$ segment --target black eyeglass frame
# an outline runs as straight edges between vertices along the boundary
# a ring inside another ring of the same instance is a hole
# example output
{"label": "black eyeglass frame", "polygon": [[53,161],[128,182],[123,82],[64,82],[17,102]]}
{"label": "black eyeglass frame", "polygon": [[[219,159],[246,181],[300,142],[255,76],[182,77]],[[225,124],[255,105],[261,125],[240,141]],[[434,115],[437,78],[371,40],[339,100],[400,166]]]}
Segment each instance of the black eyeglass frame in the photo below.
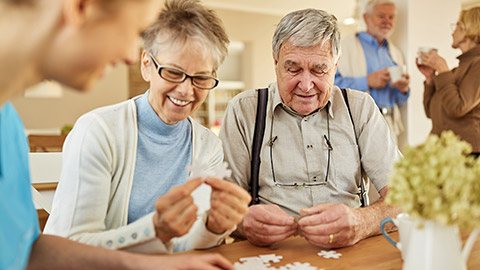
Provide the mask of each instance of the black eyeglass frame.
{"label": "black eyeglass frame", "polygon": [[273,155],[272,150],[274,143],[278,136],[273,137],[273,118],[271,124],[270,145],[269,143],[270,151],[270,159],[272,175],[273,180],[275,186],[288,187],[309,187],[326,185],[328,180],[331,152],[333,148],[330,142],[330,135],[329,120],[328,109],[329,107],[327,102],[326,106],[327,122],[327,131],[328,137],[324,134],[324,138],[327,145],[328,154],[327,155],[327,165],[324,182],[320,182],[310,183],[306,182],[300,183],[295,182],[287,184],[277,182],[275,177],[275,173],[273,161]]}
{"label": "black eyeglass frame", "polygon": [[[181,69],[175,67],[158,65],[159,64],[156,59],[151,52],[149,55],[153,62],[156,70],[160,77],[165,80],[174,83],[183,83],[187,78],[191,78],[191,83],[197,88],[204,90],[211,90],[220,84],[218,79],[212,76],[204,75],[190,75]],[[180,80],[173,80],[162,76],[162,72],[160,72],[164,69],[169,69],[177,71],[183,74],[183,78]],[[214,83],[212,87],[206,87],[200,86],[196,83],[195,79],[197,78],[204,78],[211,79],[215,82]]]}

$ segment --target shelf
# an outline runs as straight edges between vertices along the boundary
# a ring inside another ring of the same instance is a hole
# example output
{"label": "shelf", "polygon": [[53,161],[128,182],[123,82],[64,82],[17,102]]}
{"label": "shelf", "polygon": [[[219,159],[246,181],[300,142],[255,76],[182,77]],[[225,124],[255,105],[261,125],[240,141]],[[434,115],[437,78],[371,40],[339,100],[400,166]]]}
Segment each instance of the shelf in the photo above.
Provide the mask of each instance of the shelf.
{"label": "shelf", "polygon": [[215,90],[240,90],[245,88],[245,83],[241,81],[223,81],[221,80]]}

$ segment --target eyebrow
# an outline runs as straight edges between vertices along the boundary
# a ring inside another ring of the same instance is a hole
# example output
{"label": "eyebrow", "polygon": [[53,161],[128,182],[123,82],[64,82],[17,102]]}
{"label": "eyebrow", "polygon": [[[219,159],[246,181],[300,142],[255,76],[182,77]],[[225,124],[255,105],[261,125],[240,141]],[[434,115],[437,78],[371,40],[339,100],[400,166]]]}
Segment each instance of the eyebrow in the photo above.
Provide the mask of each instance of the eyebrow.
{"label": "eyebrow", "polygon": [[284,65],[285,66],[296,66],[299,64],[296,62],[291,60],[287,60]]}
{"label": "eyebrow", "polygon": [[320,69],[324,71],[328,70],[329,68],[327,64],[318,64],[313,67],[316,69]]}

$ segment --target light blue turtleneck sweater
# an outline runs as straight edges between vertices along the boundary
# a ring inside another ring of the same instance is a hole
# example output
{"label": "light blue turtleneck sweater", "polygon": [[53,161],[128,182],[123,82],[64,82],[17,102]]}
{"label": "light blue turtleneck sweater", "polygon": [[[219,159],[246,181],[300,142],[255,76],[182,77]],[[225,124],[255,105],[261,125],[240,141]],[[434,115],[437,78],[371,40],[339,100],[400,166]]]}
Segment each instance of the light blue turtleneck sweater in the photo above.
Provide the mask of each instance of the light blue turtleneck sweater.
{"label": "light blue turtleneck sweater", "polygon": [[173,125],[169,125],[163,122],[155,112],[148,101],[148,90],[146,93],[135,101],[137,109],[138,133],[138,140],[134,175],[128,210],[128,223],[133,222],[147,214],[155,210],[154,204],[157,198],[165,194],[173,187],[186,182],[187,173],[185,167],[191,163],[192,149],[192,134],[191,124],[188,118]]}

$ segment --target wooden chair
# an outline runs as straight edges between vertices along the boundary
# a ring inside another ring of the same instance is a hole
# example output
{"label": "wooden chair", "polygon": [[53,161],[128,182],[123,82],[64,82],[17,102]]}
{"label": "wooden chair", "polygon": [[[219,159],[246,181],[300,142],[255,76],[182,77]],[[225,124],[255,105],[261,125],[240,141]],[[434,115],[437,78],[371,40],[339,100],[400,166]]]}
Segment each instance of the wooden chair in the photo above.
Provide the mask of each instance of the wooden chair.
{"label": "wooden chair", "polygon": [[63,144],[67,135],[35,135],[33,134],[28,136],[28,139],[30,148],[30,152],[61,152],[62,150]]}

